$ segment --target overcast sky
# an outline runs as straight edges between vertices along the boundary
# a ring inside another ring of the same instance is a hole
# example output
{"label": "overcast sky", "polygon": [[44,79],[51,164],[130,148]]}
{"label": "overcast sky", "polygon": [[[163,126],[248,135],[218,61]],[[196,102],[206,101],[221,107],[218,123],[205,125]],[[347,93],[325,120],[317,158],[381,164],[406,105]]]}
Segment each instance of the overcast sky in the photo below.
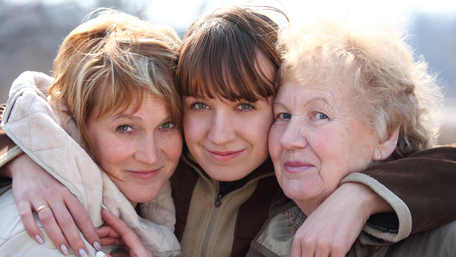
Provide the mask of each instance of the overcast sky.
{"label": "overcast sky", "polygon": [[[420,12],[439,14],[456,17],[456,0],[384,0],[380,1],[364,0],[282,0],[254,0],[252,4],[263,4],[276,6],[286,11],[291,20],[301,20],[310,19],[316,15],[342,15],[347,12],[356,16],[364,15],[368,17],[376,16],[384,18],[395,18],[412,17],[412,13],[417,11]],[[146,17],[154,22],[158,22],[170,25],[177,28],[186,28],[201,13],[207,13],[217,8],[236,3],[245,3],[245,0],[149,0],[145,0],[151,2],[149,10],[141,10],[147,14]],[[93,0],[82,0],[78,3],[87,7],[93,7]],[[8,0],[17,3],[35,2],[38,0]],[[56,2],[61,3],[69,0],[44,0],[44,2],[54,3]],[[132,5],[138,1],[131,1]],[[205,1],[206,5],[202,6]]]}
{"label": "overcast sky", "polygon": [[[452,0],[384,0],[380,1],[360,0],[313,0],[309,1],[303,0],[291,0],[271,1],[261,0],[263,1],[254,1],[253,3],[263,4],[264,3],[276,6],[280,6],[281,1],[291,19],[296,19],[300,20],[313,17],[320,14],[339,15],[346,12],[353,13],[357,15],[376,16],[385,18],[396,17],[409,17],[413,12],[418,11],[429,13],[440,13],[447,15],[456,16],[456,1]],[[191,1],[185,0],[171,0],[167,1],[153,1],[151,8],[148,12],[153,19],[177,27],[182,27],[194,20],[203,0],[195,0]],[[231,0],[210,0],[204,11],[209,12],[216,8],[234,3],[243,3],[246,1]]]}

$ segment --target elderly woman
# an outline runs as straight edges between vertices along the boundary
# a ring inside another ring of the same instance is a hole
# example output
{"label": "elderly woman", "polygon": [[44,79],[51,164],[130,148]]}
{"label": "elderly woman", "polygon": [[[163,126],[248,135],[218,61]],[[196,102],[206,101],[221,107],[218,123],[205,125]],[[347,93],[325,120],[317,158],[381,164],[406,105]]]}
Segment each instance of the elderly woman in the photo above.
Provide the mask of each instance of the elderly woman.
{"label": "elderly woman", "polygon": [[[438,129],[434,117],[440,94],[433,77],[428,74],[424,61],[415,61],[412,52],[400,33],[393,28],[379,24],[368,27],[350,26],[348,22],[342,23],[322,20],[308,26],[292,27],[281,36],[280,45],[284,53],[284,63],[280,70],[280,87],[274,103],[274,122],[269,135],[269,148],[278,181],[286,196],[294,202],[284,199],[271,214],[270,218],[252,244],[248,256],[290,256],[293,236],[304,220],[334,192],[340,184],[349,181],[362,180],[363,176],[355,173],[379,163],[400,159],[433,146],[436,140]],[[342,250],[349,256],[456,256],[456,222],[434,230],[414,235],[400,242],[392,244],[369,235],[369,230],[361,233],[355,243]],[[329,252],[316,252],[317,256],[327,256]]]}
{"label": "elderly woman", "polygon": [[[106,11],[74,29],[63,42],[54,63],[55,80],[49,90],[50,107],[44,94],[34,86],[46,83],[47,77],[39,74],[24,73],[14,82],[8,103],[3,115],[2,127],[18,146],[77,196],[87,210],[94,225],[98,227],[104,224],[101,215],[102,204],[131,227],[148,249],[152,250],[154,256],[180,256],[180,246],[173,232],[175,220],[174,207],[171,196],[169,179],[177,165],[182,150],[182,136],[177,124],[181,118],[181,105],[179,96],[174,86],[173,55],[180,42],[174,30],[167,27],[155,26],[129,15],[114,11]],[[84,246],[71,253],[68,244],[54,246],[47,233],[37,234],[34,241],[27,233],[10,189],[0,196],[1,226],[0,253],[18,256],[59,256],[63,255],[80,256],[95,256],[95,250],[102,250],[99,243],[91,245],[86,241]],[[41,225],[37,216],[44,222],[54,217],[52,211],[45,201],[34,206],[37,213],[36,220]],[[150,251],[145,248],[129,254],[142,256],[151,255]],[[72,139],[67,138],[67,133],[71,135]],[[65,203],[71,206],[76,203]],[[52,141],[44,140],[51,137]]]}

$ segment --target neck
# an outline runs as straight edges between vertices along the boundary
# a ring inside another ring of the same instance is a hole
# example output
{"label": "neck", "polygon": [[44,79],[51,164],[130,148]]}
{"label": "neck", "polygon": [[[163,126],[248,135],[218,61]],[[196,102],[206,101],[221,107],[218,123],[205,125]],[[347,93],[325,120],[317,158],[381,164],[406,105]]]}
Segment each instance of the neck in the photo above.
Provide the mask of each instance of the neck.
{"label": "neck", "polygon": [[327,199],[329,195],[325,194],[323,194],[318,197],[310,199],[304,200],[294,200],[295,202],[298,206],[304,213],[307,217],[314,211]]}
{"label": "neck", "polygon": [[312,203],[308,201],[295,201],[295,202],[298,206],[304,213],[307,217],[316,209],[317,209],[320,204],[321,203]]}

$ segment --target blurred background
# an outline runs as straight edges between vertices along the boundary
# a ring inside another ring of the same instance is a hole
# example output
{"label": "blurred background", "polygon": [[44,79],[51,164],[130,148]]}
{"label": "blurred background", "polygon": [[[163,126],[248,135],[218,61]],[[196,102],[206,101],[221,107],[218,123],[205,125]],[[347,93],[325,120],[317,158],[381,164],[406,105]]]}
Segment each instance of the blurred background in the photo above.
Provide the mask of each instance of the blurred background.
{"label": "blurred background", "polygon": [[[14,79],[24,70],[40,71],[50,75],[53,60],[60,44],[66,35],[79,24],[90,11],[98,7],[115,7],[133,15],[139,15],[152,22],[170,25],[176,29],[179,35],[183,36],[187,28],[197,16],[210,12],[219,7],[246,2],[233,0],[81,0],[0,0],[0,103],[6,102],[9,88]],[[456,1],[438,0],[394,0],[372,1],[351,0],[341,1],[332,0],[308,1],[300,0],[258,1],[250,2],[255,5],[272,5],[280,8],[288,14],[291,20],[311,19],[319,15],[343,15],[347,13],[369,17],[376,16],[383,19],[407,20],[407,29],[410,34],[409,42],[418,55],[423,55],[433,73],[437,74],[438,82],[445,95],[445,102],[439,118],[442,124],[438,144],[456,143]],[[285,22],[278,19],[279,24]]]}

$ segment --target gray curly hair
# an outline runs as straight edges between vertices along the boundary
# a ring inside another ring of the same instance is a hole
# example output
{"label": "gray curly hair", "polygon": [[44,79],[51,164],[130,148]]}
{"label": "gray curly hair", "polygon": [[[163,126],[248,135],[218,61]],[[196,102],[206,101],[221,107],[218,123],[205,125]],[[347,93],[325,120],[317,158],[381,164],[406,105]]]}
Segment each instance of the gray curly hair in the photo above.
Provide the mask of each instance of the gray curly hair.
{"label": "gray curly hair", "polygon": [[314,23],[306,25],[291,25],[281,33],[278,46],[282,53],[283,63],[279,71],[279,84],[292,80],[296,80],[303,84],[317,81],[324,81],[338,79],[353,86],[355,94],[355,104],[362,104],[363,108],[359,108],[358,113],[368,126],[375,131],[380,140],[386,140],[390,132],[399,128],[399,137],[397,146],[390,159],[399,159],[418,151],[432,147],[436,141],[439,127],[435,118],[442,101],[442,95],[439,88],[435,82],[435,76],[429,74],[427,65],[422,57],[415,60],[414,54],[411,48],[406,42],[405,33],[398,27],[390,26],[384,23],[371,24],[362,28],[359,23],[352,25],[346,21],[342,22],[321,19]]}

